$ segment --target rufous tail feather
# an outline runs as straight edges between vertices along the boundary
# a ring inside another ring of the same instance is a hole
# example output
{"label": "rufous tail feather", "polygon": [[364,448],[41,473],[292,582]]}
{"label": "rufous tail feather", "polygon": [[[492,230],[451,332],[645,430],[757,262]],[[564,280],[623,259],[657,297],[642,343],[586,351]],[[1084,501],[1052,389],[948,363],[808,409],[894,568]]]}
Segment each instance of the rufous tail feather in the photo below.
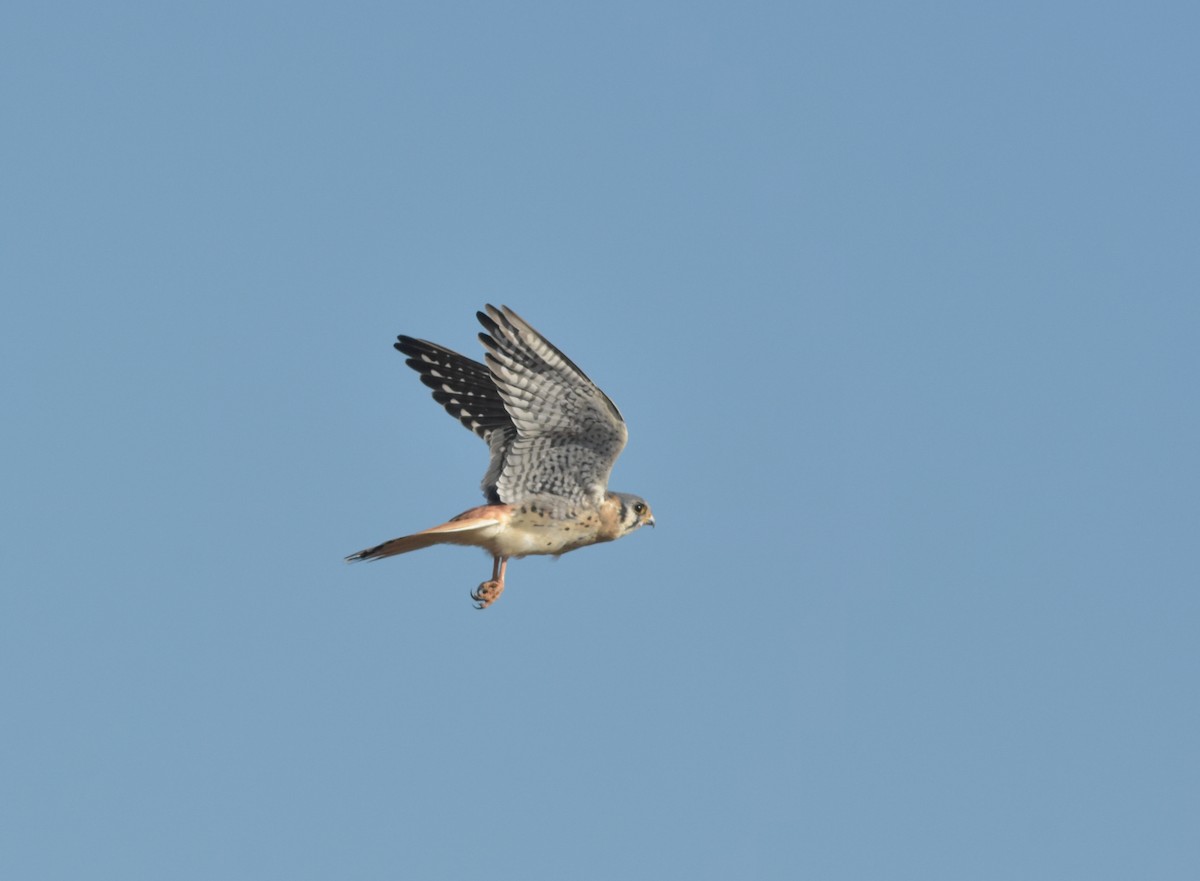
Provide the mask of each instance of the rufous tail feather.
{"label": "rufous tail feather", "polygon": [[497,520],[487,518],[463,520],[457,519],[414,534],[393,539],[371,548],[365,549],[345,557],[347,562],[379,559],[418,550],[438,544],[475,544],[470,534],[477,530],[495,525]]}

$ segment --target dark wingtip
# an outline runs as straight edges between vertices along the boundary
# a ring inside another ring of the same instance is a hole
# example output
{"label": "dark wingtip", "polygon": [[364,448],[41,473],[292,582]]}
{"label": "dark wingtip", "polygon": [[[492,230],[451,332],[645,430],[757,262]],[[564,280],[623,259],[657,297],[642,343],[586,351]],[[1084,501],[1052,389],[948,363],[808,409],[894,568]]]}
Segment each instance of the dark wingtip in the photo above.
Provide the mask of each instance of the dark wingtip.
{"label": "dark wingtip", "polygon": [[477,319],[482,326],[487,330],[494,333],[497,329],[498,325],[494,317],[495,309],[489,305],[487,312],[479,311],[476,314]]}
{"label": "dark wingtip", "polygon": [[416,355],[420,347],[421,340],[404,335],[399,335],[393,346],[396,350],[411,357]]}

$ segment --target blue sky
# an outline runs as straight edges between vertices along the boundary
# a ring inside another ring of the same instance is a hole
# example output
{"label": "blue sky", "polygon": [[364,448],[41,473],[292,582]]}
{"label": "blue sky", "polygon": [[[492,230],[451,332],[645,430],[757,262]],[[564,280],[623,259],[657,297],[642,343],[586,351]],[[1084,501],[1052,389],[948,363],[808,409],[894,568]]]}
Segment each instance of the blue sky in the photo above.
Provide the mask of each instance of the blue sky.
{"label": "blue sky", "polygon": [[[2,458],[0,876],[25,879],[640,878],[1186,879],[1200,872],[1199,563],[1200,206],[1197,14],[1191,4],[232,4],[13,4],[1,12],[0,285],[5,293]],[[622,408],[632,435],[612,485],[647,497],[659,524],[613,545],[511,564],[504,599],[481,614],[467,595],[491,570],[478,552],[443,548],[351,568],[343,555],[474,506],[487,451],[432,402],[390,344],[402,332],[476,354],[474,313],[485,302],[510,304],[583,367]]]}

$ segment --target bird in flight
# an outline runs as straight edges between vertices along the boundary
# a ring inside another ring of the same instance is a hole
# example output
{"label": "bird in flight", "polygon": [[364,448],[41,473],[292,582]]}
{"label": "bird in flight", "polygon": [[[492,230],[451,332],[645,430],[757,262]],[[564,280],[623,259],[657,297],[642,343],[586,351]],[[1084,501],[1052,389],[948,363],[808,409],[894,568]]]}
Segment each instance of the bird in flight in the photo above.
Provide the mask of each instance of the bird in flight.
{"label": "bird in flight", "polygon": [[493,575],[470,594],[479,609],[487,608],[503,593],[507,560],[532,555],[558,555],[593,544],[615,540],[656,522],[648,504],[639,496],[607,490],[611,470],[627,440],[627,426],[615,405],[572,361],[508,307],[487,306],[477,316],[485,331],[478,335],[485,349],[486,365],[428,341],[401,335],[394,345],[448,413],[487,442],[491,455],[481,486],[487,504],[467,510],[440,525],[368,548],[346,557],[347,562],[379,559],[443,543],[480,547],[493,556]]}

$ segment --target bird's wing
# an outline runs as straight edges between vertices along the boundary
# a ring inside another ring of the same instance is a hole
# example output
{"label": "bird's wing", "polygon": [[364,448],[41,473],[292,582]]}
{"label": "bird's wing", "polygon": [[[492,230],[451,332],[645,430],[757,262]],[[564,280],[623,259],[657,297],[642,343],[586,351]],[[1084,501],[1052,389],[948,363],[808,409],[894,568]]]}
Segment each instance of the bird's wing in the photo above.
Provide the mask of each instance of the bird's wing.
{"label": "bird's wing", "polygon": [[502,456],[496,487],[501,501],[515,505],[534,497],[551,501],[551,513],[566,517],[582,507],[597,507],[604,498],[610,472],[628,437],[625,422],[613,402],[567,357],[509,308],[489,306],[477,315],[486,332],[480,334],[488,370],[516,433]]}
{"label": "bird's wing", "polygon": [[406,363],[420,374],[421,381],[433,390],[433,397],[452,416],[487,442],[490,450],[490,461],[481,485],[485,497],[490,504],[500,504],[497,483],[510,447],[517,436],[517,431],[488,369],[485,365],[431,342],[402,335],[393,346],[407,357]]}

